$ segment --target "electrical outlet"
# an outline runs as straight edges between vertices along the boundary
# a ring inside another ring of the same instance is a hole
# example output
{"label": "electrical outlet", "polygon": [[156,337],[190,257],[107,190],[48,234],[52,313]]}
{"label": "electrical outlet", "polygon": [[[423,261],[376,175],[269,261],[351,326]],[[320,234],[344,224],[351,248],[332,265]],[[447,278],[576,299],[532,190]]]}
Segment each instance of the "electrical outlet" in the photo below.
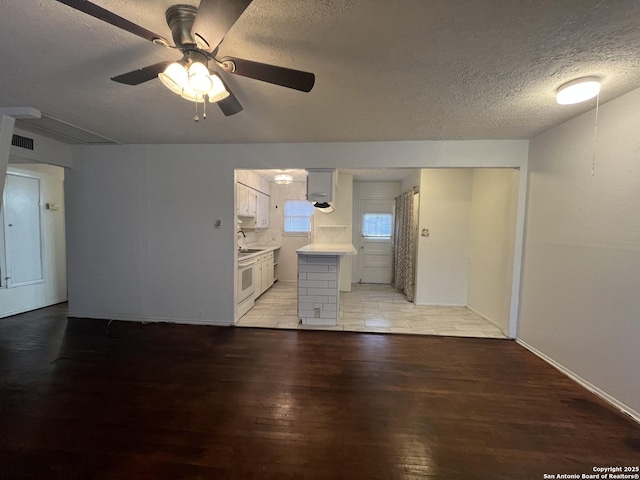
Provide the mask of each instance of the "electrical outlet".
{"label": "electrical outlet", "polygon": [[321,310],[320,308],[314,308],[314,317],[316,318],[320,318],[320,314]]}

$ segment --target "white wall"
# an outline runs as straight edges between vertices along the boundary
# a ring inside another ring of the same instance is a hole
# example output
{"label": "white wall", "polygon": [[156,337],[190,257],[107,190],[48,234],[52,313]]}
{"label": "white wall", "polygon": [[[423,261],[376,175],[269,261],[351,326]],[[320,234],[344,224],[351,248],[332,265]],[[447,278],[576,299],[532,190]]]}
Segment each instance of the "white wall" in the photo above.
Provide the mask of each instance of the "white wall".
{"label": "white wall", "polygon": [[640,357],[638,353],[640,297],[640,137],[637,132],[640,121],[640,89],[600,106],[595,176],[590,176],[595,112],[590,112],[539,135],[530,143],[530,183],[521,305],[518,338],[635,411],[640,413]]}
{"label": "white wall", "polygon": [[473,173],[469,241],[469,266],[467,306],[501,328],[504,333],[508,334],[510,308],[512,293],[512,283],[518,180],[518,169],[474,169]]}
{"label": "white wall", "polygon": [[268,229],[258,230],[256,245],[281,245],[278,257],[277,275],[279,281],[292,282],[297,282],[297,257],[296,250],[309,243],[309,235],[283,235],[284,223],[284,200],[306,200],[306,182],[294,182],[288,185],[271,184],[270,225]]}
{"label": "white wall", "polygon": [[[12,288],[0,288],[0,318],[58,303],[65,301],[67,297],[66,272],[65,225],[64,182],[64,168],[46,165],[9,164],[8,173],[23,173],[40,178],[41,196],[41,225],[43,233],[43,260],[44,282]],[[59,204],[59,210],[49,210],[45,208],[46,203],[55,203]]]}
{"label": "white wall", "polygon": [[[335,210],[330,213],[324,213],[317,210],[314,214],[313,225],[315,243],[351,243],[352,237],[353,220],[352,216],[353,202],[353,175],[338,171],[337,180],[337,186],[335,194],[334,206]],[[351,282],[352,272],[351,257],[347,256],[341,256],[340,260],[339,281],[339,291],[351,291]]]}
{"label": "white wall", "polygon": [[403,178],[400,184],[400,194],[408,191],[414,187],[419,187],[421,179],[421,172],[418,168],[413,170],[408,170],[407,177]]}
{"label": "white wall", "polygon": [[417,255],[417,267],[415,303],[419,305],[466,305],[469,252],[469,231],[473,169],[425,169],[421,171],[420,194],[419,231],[429,229],[429,237],[419,236]]}
{"label": "white wall", "polygon": [[[79,148],[80,159],[68,174],[67,181],[69,276],[69,312],[71,316],[108,318],[162,320],[190,323],[231,324],[234,317],[234,280],[236,272],[235,244],[236,224],[234,206],[234,169],[221,167],[212,155],[187,155],[183,148],[159,147],[117,147],[107,148]],[[214,228],[215,219],[221,219],[221,228]]]}
{"label": "white wall", "polygon": [[[236,257],[228,252],[235,251],[236,235],[234,204],[234,169],[295,168],[473,167],[480,166],[509,167],[527,167],[528,141],[456,141],[452,142],[400,142],[297,144],[85,146],[74,146],[74,168],[69,171],[66,181],[69,295],[71,314],[107,318],[124,318],[165,319],[186,322],[231,324],[233,320]],[[213,221],[221,219],[221,229],[214,228]],[[524,218],[523,201],[518,215]]]}

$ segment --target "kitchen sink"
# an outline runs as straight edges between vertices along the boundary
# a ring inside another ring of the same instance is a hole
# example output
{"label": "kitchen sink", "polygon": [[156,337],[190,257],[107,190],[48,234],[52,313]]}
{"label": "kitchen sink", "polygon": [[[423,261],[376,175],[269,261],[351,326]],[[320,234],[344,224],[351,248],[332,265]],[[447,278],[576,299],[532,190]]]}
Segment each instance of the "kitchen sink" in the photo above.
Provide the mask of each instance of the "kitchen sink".
{"label": "kitchen sink", "polygon": [[244,249],[240,250],[240,253],[255,253],[264,251],[264,249]]}

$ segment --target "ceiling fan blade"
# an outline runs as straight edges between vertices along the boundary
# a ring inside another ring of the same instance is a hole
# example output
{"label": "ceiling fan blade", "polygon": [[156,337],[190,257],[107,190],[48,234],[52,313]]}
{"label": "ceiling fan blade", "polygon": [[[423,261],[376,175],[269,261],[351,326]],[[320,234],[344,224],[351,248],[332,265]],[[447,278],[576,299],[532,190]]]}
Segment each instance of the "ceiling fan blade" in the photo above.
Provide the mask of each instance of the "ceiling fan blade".
{"label": "ceiling fan blade", "polygon": [[158,63],[125,73],[112,78],[110,80],[128,85],[138,85],[158,77],[158,74],[164,71],[169,64],[173,63],[173,61],[163,61]]}
{"label": "ceiling fan blade", "polygon": [[201,0],[195,20],[192,29],[192,34],[197,35],[206,40],[208,44],[207,51],[212,52],[222,41],[224,37],[253,0]]}
{"label": "ceiling fan blade", "polygon": [[86,0],[57,0],[57,1],[96,18],[150,41],[160,40],[167,44],[169,42],[161,36],[150,31],[105,9]]}
{"label": "ceiling fan blade", "polygon": [[225,71],[246,77],[263,81],[285,87],[305,92],[309,92],[313,88],[315,81],[315,75],[311,73],[262,63],[230,57],[225,57],[220,60]]}
{"label": "ceiling fan blade", "polygon": [[217,101],[218,105],[224,114],[226,116],[230,116],[240,112],[244,109],[242,106],[234,95],[230,92],[230,96],[218,102]]}
{"label": "ceiling fan blade", "polygon": [[222,100],[217,102],[218,105],[225,116],[230,116],[238,113],[242,111],[243,109],[242,105],[240,104],[238,100],[231,91],[226,83],[221,79],[222,82],[225,88],[229,93],[229,96]]}

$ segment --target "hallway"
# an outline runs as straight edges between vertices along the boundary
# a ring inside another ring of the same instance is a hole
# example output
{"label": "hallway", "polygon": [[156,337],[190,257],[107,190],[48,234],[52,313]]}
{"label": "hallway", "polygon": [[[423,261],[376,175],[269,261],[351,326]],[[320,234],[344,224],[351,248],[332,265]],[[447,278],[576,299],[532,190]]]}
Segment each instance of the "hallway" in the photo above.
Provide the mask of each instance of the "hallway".
{"label": "hallway", "polygon": [[296,329],[337,330],[378,333],[393,333],[483,338],[506,338],[499,328],[471,311],[463,307],[419,306],[409,302],[389,285],[361,284],[352,284],[352,292],[341,292],[340,297],[340,318],[338,326],[318,326],[300,325],[297,316],[296,283],[292,282],[287,283],[279,282],[255,301],[255,307],[242,317],[236,326],[245,327]]}

